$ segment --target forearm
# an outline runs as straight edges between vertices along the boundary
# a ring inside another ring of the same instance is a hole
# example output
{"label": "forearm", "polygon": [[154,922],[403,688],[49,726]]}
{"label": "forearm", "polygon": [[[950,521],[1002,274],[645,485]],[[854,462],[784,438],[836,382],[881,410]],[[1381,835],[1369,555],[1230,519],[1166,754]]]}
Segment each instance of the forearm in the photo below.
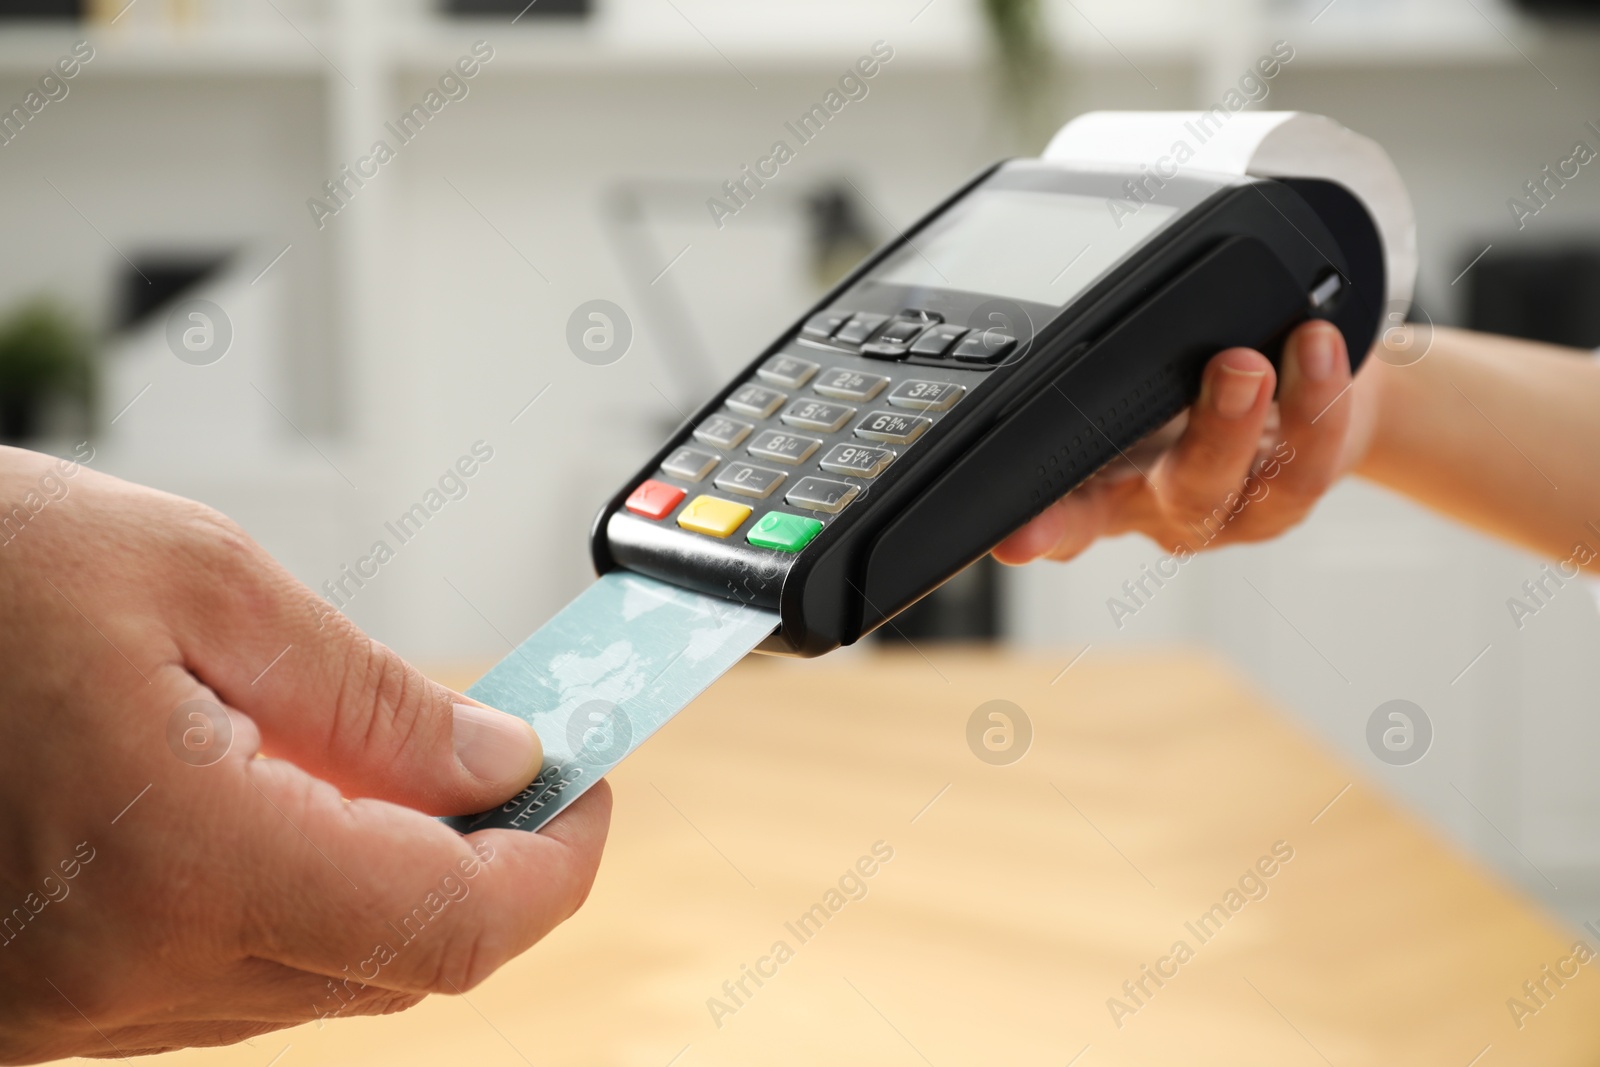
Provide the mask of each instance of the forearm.
{"label": "forearm", "polygon": [[1591,548],[1572,561],[1600,573],[1600,436],[1600,364],[1582,352],[1537,343],[1438,327],[1427,355],[1407,367],[1385,363],[1376,351],[1357,379],[1356,388],[1371,394],[1373,418],[1356,472],[1447,515],[1553,559],[1567,560],[1581,541]]}

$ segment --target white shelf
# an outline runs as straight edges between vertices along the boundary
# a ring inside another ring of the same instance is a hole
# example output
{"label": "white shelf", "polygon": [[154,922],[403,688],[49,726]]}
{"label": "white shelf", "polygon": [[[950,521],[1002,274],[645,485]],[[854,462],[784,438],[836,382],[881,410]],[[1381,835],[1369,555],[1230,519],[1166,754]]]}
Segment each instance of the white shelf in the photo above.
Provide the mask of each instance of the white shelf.
{"label": "white shelf", "polygon": [[[990,61],[987,35],[971,4],[935,1],[911,22],[917,6],[887,1],[846,5],[830,0],[793,9],[792,17],[741,17],[722,3],[702,3],[693,24],[679,10],[693,7],[615,0],[588,20],[527,20],[514,26],[491,20],[448,20],[426,12],[366,26],[361,44],[384,66],[399,73],[425,73],[451,65],[474,39],[489,39],[497,51],[491,70],[550,74],[641,72],[655,73],[833,68],[847,65],[880,38],[893,44],[899,68],[974,69]],[[332,65],[349,44],[324,21],[302,18],[293,26],[283,21],[222,22],[186,28],[158,26],[19,26],[0,35],[0,76],[38,77],[75,41],[86,37],[95,47],[94,74],[147,77],[338,77]],[[1556,31],[1489,4],[1452,8],[1416,1],[1385,10],[1336,3],[1314,22],[1300,11],[1245,9],[1262,43],[1281,38],[1294,44],[1299,69],[1457,63],[1493,66],[1528,62],[1518,50],[1535,57],[1554,43]],[[1051,10],[1055,50],[1069,68],[1206,66],[1216,58],[1217,34],[1200,5],[1174,7],[1170,18],[1138,17],[1130,8],[1106,9],[1088,3]],[[1600,31],[1563,26],[1559,38],[1600,39]]]}
{"label": "white shelf", "polygon": [[298,77],[314,76],[330,70],[315,48],[328,49],[323,33],[307,30],[309,41],[287,25],[206,26],[193,28],[73,26],[8,28],[0,38],[0,75],[19,76],[33,80],[47,71],[77,41],[87,39],[96,51],[94,57],[84,68],[84,74],[152,77],[292,75]]}
{"label": "white shelf", "polygon": [[[1344,14],[1337,4],[1315,22],[1278,18],[1268,21],[1268,36],[1291,41],[1296,49],[1296,66],[1349,67],[1440,65],[1445,64],[1478,65],[1527,64],[1528,58],[1547,51],[1552,41],[1552,28],[1503,10],[1465,5],[1453,10],[1412,9],[1380,15],[1366,9]],[[1562,29],[1562,37],[1597,38],[1594,29]]]}

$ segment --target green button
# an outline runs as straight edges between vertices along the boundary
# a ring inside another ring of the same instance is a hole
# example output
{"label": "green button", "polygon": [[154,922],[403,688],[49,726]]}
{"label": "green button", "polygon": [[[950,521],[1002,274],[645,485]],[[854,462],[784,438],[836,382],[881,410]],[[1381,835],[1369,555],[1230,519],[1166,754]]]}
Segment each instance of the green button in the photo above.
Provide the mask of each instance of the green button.
{"label": "green button", "polygon": [[789,552],[798,552],[811,542],[823,526],[822,522],[811,518],[774,511],[763,516],[750,531],[747,537],[748,542],[759,547]]}

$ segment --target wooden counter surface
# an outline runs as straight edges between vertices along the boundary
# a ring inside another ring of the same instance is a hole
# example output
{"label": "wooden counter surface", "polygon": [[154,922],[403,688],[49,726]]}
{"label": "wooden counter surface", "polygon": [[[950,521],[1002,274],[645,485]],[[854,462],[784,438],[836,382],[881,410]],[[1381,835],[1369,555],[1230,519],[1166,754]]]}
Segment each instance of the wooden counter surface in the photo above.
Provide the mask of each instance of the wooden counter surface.
{"label": "wooden counter surface", "polygon": [[[263,1067],[550,1064],[649,1067],[724,1065],[1300,1065],[1571,1065],[1600,1063],[1600,980],[1587,965],[1517,1027],[1506,1001],[1568,954],[1578,937],[1455,851],[1211,660],[1176,654],[1118,659],[1092,652],[1053,682],[1072,657],[933,648],[902,654],[852,654],[806,663],[750,658],[612,775],[617,801],[609,849],[591,900],[570,922],[465,998],[436,997],[406,1015],[298,1028],[229,1049],[181,1053],[145,1062]],[[989,700],[1012,700],[1032,720],[1032,748],[1011,766],[982,763],[968,746],[968,717]],[[736,1000],[723,989],[747,964],[769,974]],[[841,879],[877,847],[871,877]],[[827,919],[794,924],[817,904]],[[1166,971],[1159,987],[1142,967]],[[780,940],[793,955],[770,957]]]}

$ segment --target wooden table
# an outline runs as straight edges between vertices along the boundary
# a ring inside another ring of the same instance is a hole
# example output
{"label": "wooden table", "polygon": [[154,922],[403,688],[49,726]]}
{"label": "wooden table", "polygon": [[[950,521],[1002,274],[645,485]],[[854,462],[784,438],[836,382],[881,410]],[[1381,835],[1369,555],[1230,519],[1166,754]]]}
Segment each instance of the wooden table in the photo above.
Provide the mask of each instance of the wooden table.
{"label": "wooden table", "polygon": [[[931,648],[899,655],[853,653],[809,663],[749,659],[615,773],[616,809],[610,846],[591,900],[575,918],[466,998],[435,998],[402,1017],[350,1020],[258,1038],[250,1046],[166,1056],[172,1064],[236,1065],[290,1067],[321,1065],[823,1065],[1402,1065],[1593,1064],[1600,1061],[1600,980],[1585,967],[1518,1028],[1506,1003],[1579,938],[1418,825],[1213,661],[1178,654],[1116,660],[1094,651],[1051,684],[1071,658]],[[1022,707],[1034,725],[1031,749],[1013,765],[987,765],[968,746],[968,719],[979,705],[1000,698]],[[845,887],[861,899],[827,895],[879,841],[894,857]],[[769,974],[735,1001],[724,989],[747,964]],[[819,903],[826,916],[801,929],[795,921]],[[781,940],[793,956],[764,960]],[[1159,987],[1144,966],[1167,973]]]}

